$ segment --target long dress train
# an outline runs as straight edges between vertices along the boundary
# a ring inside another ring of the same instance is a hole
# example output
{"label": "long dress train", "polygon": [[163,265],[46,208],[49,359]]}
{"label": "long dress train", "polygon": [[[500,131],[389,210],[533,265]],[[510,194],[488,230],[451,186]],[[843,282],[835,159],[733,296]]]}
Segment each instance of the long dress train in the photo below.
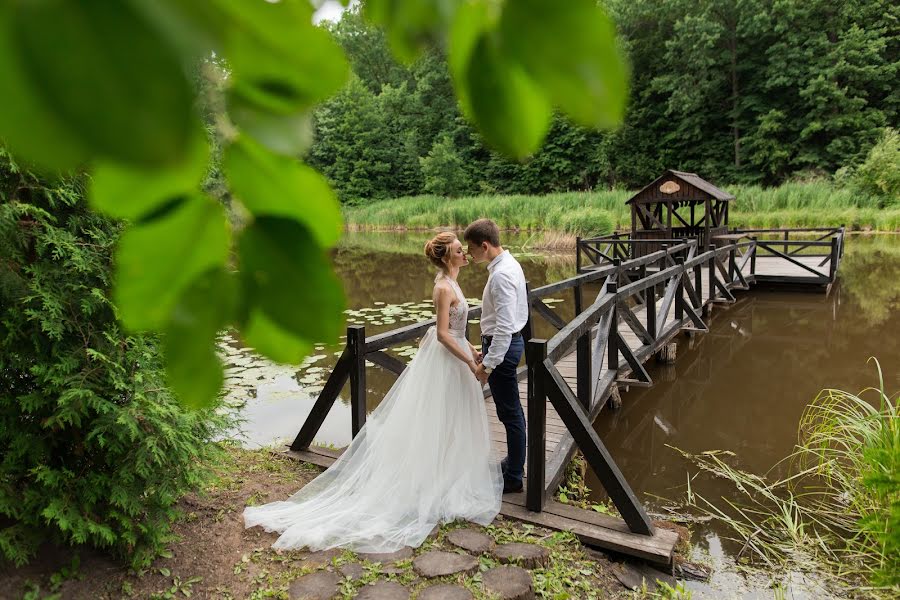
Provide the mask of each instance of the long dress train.
{"label": "long dress train", "polygon": [[[500,511],[503,483],[499,464],[492,460],[488,422],[481,387],[468,368],[438,341],[434,327],[425,334],[417,353],[353,441],[333,465],[287,500],[244,509],[245,527],[259,526],[281,534],[273,547],[283,549],[309,548],[314,551],[342,546],[360,552],[393,552],[404,546],[418,547],[437,524],[462,518],[486,526]],[[464,350],[468,347],[464,333],[469,308],[456,282],[448,279],[460,301],[450,312],[450,331]]]}

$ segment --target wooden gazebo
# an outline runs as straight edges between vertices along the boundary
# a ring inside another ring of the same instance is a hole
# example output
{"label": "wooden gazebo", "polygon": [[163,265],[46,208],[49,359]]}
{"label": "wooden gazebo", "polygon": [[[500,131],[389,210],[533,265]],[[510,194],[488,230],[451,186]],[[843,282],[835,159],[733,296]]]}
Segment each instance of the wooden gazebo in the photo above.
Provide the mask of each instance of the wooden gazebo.
{"label": "wooden gazebo", "polygon": [[631,208],[632,231],[631,238],[637,240],[665,240],[697,238],[702,248],[711,243],[712,238],[727,233],[729,205],[734,196],[692,173],[668,170],[664,174],[641,190],[626,202]]}

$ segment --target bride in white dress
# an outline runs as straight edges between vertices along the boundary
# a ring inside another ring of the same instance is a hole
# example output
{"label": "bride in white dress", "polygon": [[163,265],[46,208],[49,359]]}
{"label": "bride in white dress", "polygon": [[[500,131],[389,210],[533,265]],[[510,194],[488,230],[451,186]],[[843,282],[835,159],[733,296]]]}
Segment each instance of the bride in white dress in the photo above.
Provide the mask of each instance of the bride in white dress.
{"label": "bride in white dress", "polygon": [[468,306],[456,280],[459,269],[469,263],[458,238],[447,231],[436,236],[425,245],[425,253],[439,269],[433,293],[438,323],[425,334],[418,352],[350,445],[333,465],[287,500],[244,509],[245,527],[259,526],[281,534],[273,548],[322,550],[341,546],[360,552],[393,552],[405,546],[418,547],[437,524],[462,519],[485,525],[490,523],[500,511],[503,483],[499,464],[492,459],[489,430],[482,390],[474,375],[480,355],[465,337]]}

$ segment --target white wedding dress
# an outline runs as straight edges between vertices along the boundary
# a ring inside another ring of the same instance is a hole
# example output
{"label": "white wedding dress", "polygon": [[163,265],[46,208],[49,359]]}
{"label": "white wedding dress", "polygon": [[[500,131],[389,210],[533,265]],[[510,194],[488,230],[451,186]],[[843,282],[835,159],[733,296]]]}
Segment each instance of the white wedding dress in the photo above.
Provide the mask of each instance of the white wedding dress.
{"label": "white wedding dress", "polygon": [[[281,534],[272,547],[283,549],[307,548],[314,550],[344,547],[360,552],[393,552],[405,546],[418,547],[437,524],[462,519],[485,525],[494,520],[501,507],[503,482],[499,464],[492,460],[489,429],[481,387],[468,368],[438,341],[434,326],[424,335],[417,353],[353,441],[334,464],[289,499],[244,509],[245,527],[259,526]],[[450,331],[464,350],[469,349],[464,332],[469,308],[457,283],[447,278],[460,301],[450,309]]]}

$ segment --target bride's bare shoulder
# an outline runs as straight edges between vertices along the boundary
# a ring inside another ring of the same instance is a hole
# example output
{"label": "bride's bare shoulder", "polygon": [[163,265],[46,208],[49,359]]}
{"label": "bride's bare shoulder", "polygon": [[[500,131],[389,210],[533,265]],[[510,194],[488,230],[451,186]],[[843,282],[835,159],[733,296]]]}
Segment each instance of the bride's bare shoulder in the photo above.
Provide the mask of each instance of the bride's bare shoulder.
{"label": "bride's bare shoulder", "polygon": [[433,289],[432,298],[437,299],[441,295],[446,294],[451,292],[452,290],[449,283],[444,280],[442,280],[435,283]]}

